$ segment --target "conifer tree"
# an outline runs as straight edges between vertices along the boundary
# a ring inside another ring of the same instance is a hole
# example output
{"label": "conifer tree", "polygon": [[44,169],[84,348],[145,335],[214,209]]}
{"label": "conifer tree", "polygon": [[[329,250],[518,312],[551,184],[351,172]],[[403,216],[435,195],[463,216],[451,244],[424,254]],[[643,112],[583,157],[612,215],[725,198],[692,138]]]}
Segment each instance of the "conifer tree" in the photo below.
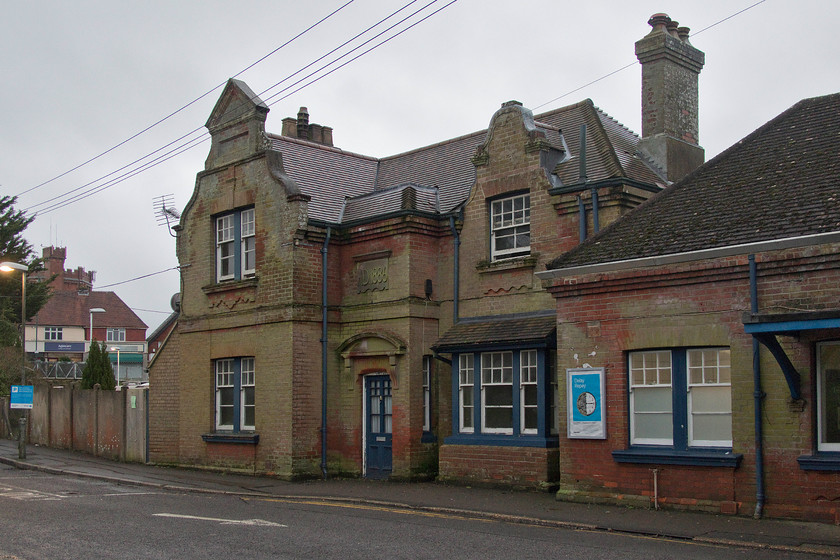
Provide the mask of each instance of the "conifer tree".
{"label": "conifer tree", "polygon": [[91,344],[89,355],[83,371],[81,389],[92,389],[94,385],[99,384],[102,390],[114,390],[115,386],[115,381],[114,372],[105,345],[99,343],[94,339]]}

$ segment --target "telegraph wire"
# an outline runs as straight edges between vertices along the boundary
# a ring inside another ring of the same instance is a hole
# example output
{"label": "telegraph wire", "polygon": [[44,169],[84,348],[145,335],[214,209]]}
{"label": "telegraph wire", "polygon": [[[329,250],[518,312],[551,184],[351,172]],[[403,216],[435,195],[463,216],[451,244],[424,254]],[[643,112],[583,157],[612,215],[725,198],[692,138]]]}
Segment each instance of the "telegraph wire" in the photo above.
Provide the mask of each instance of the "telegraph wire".
{"label": "telegraph wire", "polygon": [[[140,173],[158,165],[208,140],[210,135],[204,130],[201,136],[187,141],[166,153],[100,185],[92,187],[88,190],[37,211],[35,215],[48,213],[82,200],[118,184]],[[450,2],[349,60],[282,97],[267,104],[273,105],[336,71],[402,34],[458,1],[450,0]],[[81,190],[136,164],[191,135],[204,129],[199,127],[156,150],[104,176],[43,202],[27,207],[27,211],[64,197],[74,192]],[[316,71],[268,98],[268,100],[286,91],[295,85],[325,69],[354,51],[426,9],[440,0],[433,0],[422,8],[344,55],[322,66]],[[389,19],[418,0],[412,1],[347,42],[343,46]],[[287,78],[264,91],[261,95],[289,79]],[[314,63],[310,64],[290,76],[294,76]],[[337,47],[331,53],[341,48]],[[322,60],[324,56],[315,61]]]}
{"label": "telegraph wire", "polygon": [[[625,70],[638,64],[637,60],[616,70],[612,71],[581,86],[567,92],[555,98],[534,107],[531,109],[536,110],[556,102],[568,96]],[[742,9],[710,25],[695,32],[691,36],[693,37],[743,13],[765,2],[767,0],[759,0],[753,4]]]}
{"label": "telegraph wire", "polygon": [[[97,155],[50,179],[23,191],[15,196],[20,196],[35,190],[69,174],[81,168],[120,147],[143,134],[194,104],[226,84],[226,80],[174,111],[124,140]],[[316,27],[355,1],[356,0],[348,0],[347,2],[303,31],[298,34],[238,72],[232,77],[237,77],[252,68],[302,36]]]}
{"label": "telegraph wire", "polygon": [[[49,206],[36,211],[36,213],[44,214],[58,209],[98,193],[120,182],[113,179],[102,185],[92,187],[91,186],[102,181],[115,174],[137,164],[172,145],[196,133],[201,133],[202,137],[208,135],[203,126],[200,126],[185,134],[163,146],[121,167],[114,171],[75,188],[55,196],[42,202],[36,203],[24,209],[26,211],[30,211],[60,199],[64,199]],[[406,8],[420,0],[413,0],[407,4],[368,28],[364,31],[330,52],[296,72],[280,82],[263,91],[257,96],[262,95],[317,62],[374,28],[378,26]],[[205,138],[197,142],[193,139],[181,144],[178,148],[187,147],[177,153],[179,154],[207,140]],[[257,62],[261,61],[292,41],[288,41],[270,53],[240,72],[236,76],[240,75],[244,71],[254,66]],[[161,161],[150,165],[148,163],[140,166],[141,171],[158,165]],[[67,198],[70,194],[81,190],[88,187],[91,188],[78,195]],[[117,178],[129,179],[138,173],[127,173]],[[194,145],[188,146],[190,142],[195,142]],[[439,0],[434,0],[430,3],[436,3]],[[220,85],[209,92],[215,91]],[[295,37],[296,38],[303,34],[303,32]],[[170,157],[163,160],[164,161],[172,158]],[[227,80],[221,84],[225,85]],[[160,158],[155,158],[154,162]],[[309,29],[315,26],[313,24]],[[323,69],[323,65],[319,71]],[[342,8],[347,5],[346,3]]]}
{"label": "telegraph wire", "polygon": [[123,281],[97,287],[95,291],[100,290],[104,288],[108,288],[121,285],[143,279],[153,276],[161,274],[174,270],[179,270],[181,266],[177,266],[169,268],[160,271],[143,275],[130,279]]}
{"label": "telegraph wire", "polygon": [[[286,98],[315,83],[356,60],[402,34],[458,1],[459,0],[452,0],[443,6],[392,36],[384,40],[331,70],[278,99],[268,105],[272,105]],[[435,0],[428,5],[430,5],[436,2]],[[278,92],[276,95],[283,92]]]}
{"label": "telegraph wire", "polygon": [[[320,68],[286,87],[282,90],[264,99],[264,103],[268,101],[309,78],[327,68],[395,28],[437,2],[439,0],[432,0],[416,11],[377,34]],[[457,1],[453,0],[447,4],[373,47],[346,62],[315,80],[301,87],[306,87],[373,50],[379,46],[402,34]],[[364,31],[298,71],[260,93],[261,96],[293,77],[307,68],[345,46],[415,2],[412,2]],[[272,105],[287,97],[286,96],[267,104]],[[296,92],[303,88],[299,88]]]}

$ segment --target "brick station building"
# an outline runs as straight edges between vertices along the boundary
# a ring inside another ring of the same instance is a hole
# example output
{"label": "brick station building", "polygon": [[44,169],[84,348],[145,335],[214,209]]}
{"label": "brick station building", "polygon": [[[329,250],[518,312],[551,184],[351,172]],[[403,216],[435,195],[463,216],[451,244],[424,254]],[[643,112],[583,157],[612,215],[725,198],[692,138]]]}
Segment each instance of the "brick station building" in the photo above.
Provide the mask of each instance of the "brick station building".
{"label": "brick station building", "polygon": [[180,316],[150,365],[150,455],[153,462],[235,469],[292,478],[327,474],[410,479],[423,477],[532,486],[556,482],[561,474],[564,433],[559,424],[564,371],[558,362],[557,301],[535,273],[703,162],[697,128],[697,80],[704,54],[689,44],[687,30],[660,13],[651,19],[652,31],[635,45],[643,71],[645,135],[641,139],[588,100],[536,115],[516,101],[502,104],[486,129],[383,159],[368,157],[334,147],[332,128],[311,123],[306,109],[283,121],[281,134],[265,133],[268,106],[244,83],[231,79],[207,121],[213,144],[178,227],[177,253],[181,268]]}
{"label": "brick station building", "polygon": [[[560,443],[560,498],[571,500],[649,504],[840,523],[840,249],[840,135],[840,93],[802,101],[572,251],[553,260],[539,276],[557,301],[557,367],[581,383],[561,386]],[[587,376],[599,382],[586,387]]]}

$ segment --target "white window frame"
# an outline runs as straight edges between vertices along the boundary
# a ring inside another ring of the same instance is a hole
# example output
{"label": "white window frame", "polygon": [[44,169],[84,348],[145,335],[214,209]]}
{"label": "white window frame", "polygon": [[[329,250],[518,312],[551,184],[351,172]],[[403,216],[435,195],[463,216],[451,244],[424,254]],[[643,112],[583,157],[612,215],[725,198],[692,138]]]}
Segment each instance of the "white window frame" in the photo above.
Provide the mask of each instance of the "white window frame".
{"label": "white window frame", "polygon": [[243,278],[255,274],[255,258],[256,254],[255,247],[255,208],[250,208],[241,211],[240,219],[241,257],[241,274]]}
{"label": "white window frame", "polygon": [[220,215],[215,218],[215,245],[216,281],[221,282],[233,280],[239,280],[253,276],[256,270],[256,235],[255,209],[251,207]]}
{"label": "white window frame", "polygon": [[[630,398],[629,402],[630,426],[630,441],[632,445],[651,445],[670,446],[674,445],[673,434],[673,419],[672,390],[673,369],[672,356],[670,350],[654,350],[652,351],[639,351],[631,352],[629,358],[629,382]],[[664,438],[641,437],[636,435],[637,415],[648,415],[666,417],[671,425],[670,433],[672,437]],[[638,392],[650,389],[665,389],[669,391],[668,410],[635,411]],[[642,377],[642,383],[634,382],[634,375],[637,371]],[[667,364],[663,361],[667,358]],[[667,381],[664,381],[667,373]]]}
{"label": "white window frame", "polygon": [[216,218],[216,271],[217,281],[231,280],[235,278],[235,263],[236,259],[235,250],[235,231],[234,226],[235,218],[234,214],[227,214]]}
{"label": "white window frame", "polygon": [[431,366],[432,356],[423,356],[422,361],[423,389],[423,431],[427,432],[431,431]]}
{"label": "white window frame", "polygon": [[[240,385],[240,430],[255,430],[255,422],[247,423],[247,410],[249,407],[255,419],[255,361],[253,357],[241,358]],[[251,389],[249,396],[248,389]]]}
{"label": "white window frame", "polygon": [[[539,374],[538,361],[538,354],[536,349],[520,350],[520,380],[519,384],[520,396],[520,434],[533,435],[538,433],[539,422],[538,418],[539,412],[539,391],[538,384]],[[532,428],[526,428],[526,411],[533,410],[537,415],[537,425]],[[527,402],[526,392],[528,388],[533,388],[535,401],[532,405]]]}
{"label": "white window frame", "polygon": [[[487,352],[481,354],[481,432],[489,434],[504,434],[511,435],[513,431],[513,352],[509,351]],[[487,410],[510,410],[511,427],[491,427],[487,425]],[[488,395],[492,388],[507,387],[511,398],[511,404],[488,404]]]}
{"label": "white window frame", "polygon": [[[526,193],[493,200],[490,203],[490,226],[491,260],[495,261],[507,258],[512,258],[529,254],[531,245],[530,237],[531,233],[530,222],[530,194]],[[510,238],[514,242],[512,247],[501,249],[497,247],[498,241]],[[522,236],[527,234],[528,240],[527,244],[518,245]]]}
{"label": "white window frame", "polygon": [[126,342],[126,329],[121,327],[106,327],[106,342]]}
{"label": "white window frame", "polygon": [[[817,349],[817,371],[816,386],[817,408],[817,451],[824,452],[840,452],[840,442],[829,442],[826,433],[826,424],[828,420],[827,400],[831,391],[840,391],[840,379],[836,380],[838,387],[826,387],[828,377],[826,373],[830,368],[832,372],[831,377],[838,375],[834,372],[840,367],[828,367],[833,366],[840,362],[840,357],[833,356],[836,360],[833,364],[829,364],[826,353],[832,350],[836,353],[840,353],[840,341],[818,342]],[[840,425],[840,410],[834,412]]]}
{"label": "white window frame", "polygon": [[49,341],[58,341],[63,340],[63,327],[44,327],[44,340]]}
{"label": "white window frame", "polygon": [[[699,348],[686,350],[687,371],[687,416],[688,422],[687,431],[688,447],[732,447],[732,437],[731,375],[730,352],[728,348]],[[729,420],[729,438],[720,440],[702,439],[695,437],[695,419],[702,416],[708,417],[717,416],[726,416]],[[726,410],[706,411],[702,410],[694,410],[698,393],[705,390],[713,391],[717,388],[727,388],[729,400],[726,404]],[[692,371],[696,371],[700,374],[701,382],[692,381]]]}
{"label": "white window frame", "polygon": [[[475,399],[475,366],[474,353],[465,353],[459,355],[459,388],[458,392],[459,406],[459,433],[475,433],[474,421]],[[466,404],[467,400],[465,397],[468,393],[470,404]]]}
{"label": "white window frame", "polygon": [[[233,430],[235,420],[233,394],[235,390],[235,375],[234,364],[235,362],[233,358],[217,359],[214,364],[215,386],[215,426],[217,430]],[[231,423],[227,424],[222,424],[223,408],[231,408]],[[230,394],[230,402],[223,402],[222,389],[231,389]]]}

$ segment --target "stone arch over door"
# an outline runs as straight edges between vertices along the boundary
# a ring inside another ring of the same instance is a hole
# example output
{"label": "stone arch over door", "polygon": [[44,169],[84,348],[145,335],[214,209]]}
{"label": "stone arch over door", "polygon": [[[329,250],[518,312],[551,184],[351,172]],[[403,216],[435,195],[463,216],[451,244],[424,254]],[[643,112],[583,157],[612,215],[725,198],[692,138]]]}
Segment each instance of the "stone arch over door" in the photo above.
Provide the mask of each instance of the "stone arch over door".
{"label": "stone arch over door", "polygon": [[346,380],[348,375],[351,384],[356,384],[360,377],[374,371],[379,371],[390,374],[395,390],[400,384],[400,357],[406,354],[406,345],[404,341],[394,335],[370,332],[365,332],[354,335],[343,342],[337,349],[342,359],[342,377]]}

